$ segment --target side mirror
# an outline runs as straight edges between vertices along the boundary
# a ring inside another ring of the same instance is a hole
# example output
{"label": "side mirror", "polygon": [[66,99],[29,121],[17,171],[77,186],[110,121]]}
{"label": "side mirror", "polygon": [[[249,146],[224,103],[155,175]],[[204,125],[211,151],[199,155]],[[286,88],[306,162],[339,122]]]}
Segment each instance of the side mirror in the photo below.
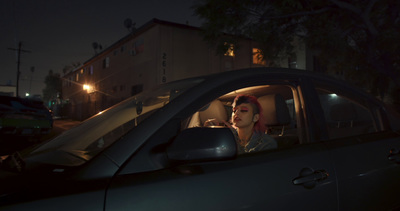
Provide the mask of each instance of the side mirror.
{"label": "side mirror", "polygon": [[217,128],[197,127],[187,129],[181,132],[167,150],[167,155],[170,160],[175,161],[186,163],[194,162],[209,161],[213,161],[231,159],[235,158],[237,153],[237,149],[236,142],[234,136],[232,132],[229,128]]}

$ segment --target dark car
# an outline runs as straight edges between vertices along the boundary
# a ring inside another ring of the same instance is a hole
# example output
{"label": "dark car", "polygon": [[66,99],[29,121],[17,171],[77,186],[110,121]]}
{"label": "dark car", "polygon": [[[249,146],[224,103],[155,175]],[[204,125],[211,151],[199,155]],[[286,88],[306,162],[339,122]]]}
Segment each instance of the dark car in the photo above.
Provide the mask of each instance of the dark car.
{"label": "dark car", "polygon": [[53,125],[53,117],[52,113],[43,103],[43,101],[33,99],[8,96],[0,96],[0,135],[7,135],[30,136],[38,136],[49,133]]}
{"label": "dark car", "polygon": [[[1,175],[0,208],[7,210],[216,210],[394,210],[400,208],[400,137],[398,121],[389,113],[381,102],[359,90],[337,80],[318,75],[312,72],[289,69],[259,68],[234,71],[168,83],[155,90],[137,95],[96,115],[37,148],[24,157],[16,153],[3,160]],[[237,94],[250,94],[256,96],[262,105],[268,122],[268,132],[277,142],[279,148],[238,155],[235,137],[229,128],[218,126],[202,127],[209,118],[229,121],[232,101]]]}

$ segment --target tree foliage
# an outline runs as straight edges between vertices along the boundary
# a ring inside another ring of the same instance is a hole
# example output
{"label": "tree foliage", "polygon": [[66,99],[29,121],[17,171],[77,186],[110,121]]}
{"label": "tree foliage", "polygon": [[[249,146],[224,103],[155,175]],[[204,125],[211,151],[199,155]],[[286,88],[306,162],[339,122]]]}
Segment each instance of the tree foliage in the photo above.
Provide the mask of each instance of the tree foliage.
{"label": "tree foliage", "polygon": [[[294,38],[304,42],[308,49],[312,50],[326,72],[343,72],[346,77],[359,85],[373,91],[386,91],[389,78],[399,87],[400,87],[400,1],[396,0],[354,0],[350,1],[340,0],[204,0],[193,7],[196,15],[203,19],[204,38],[213,46],[217,46],[218,52],[225,52],[226,42],[237,44],[238,38],[245,37],[250,38],[261,44],[260,48],[265,59],[274,60],[281,56],[291,55],[294,49],[293,42]],[[228,34],[233,36],[223,36]]]}
{"label": "tree foliage", "polygon": [[53,71],[51,70],[49,70],[49,74],[45,77],[45,87],[43,90],[43,100],[46,102],[48,102],[57,98],[62,92],[62,83],[61,78],[59,73],[53,73]]}

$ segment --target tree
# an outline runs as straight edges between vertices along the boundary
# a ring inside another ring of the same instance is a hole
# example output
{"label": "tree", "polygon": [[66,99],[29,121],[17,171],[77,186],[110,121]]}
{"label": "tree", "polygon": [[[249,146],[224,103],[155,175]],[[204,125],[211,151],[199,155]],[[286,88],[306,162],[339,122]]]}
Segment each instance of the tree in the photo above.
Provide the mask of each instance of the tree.
{"label": "tree", "polygon": [[217,48],[218,52],[226,52],[226,42],[236,44],[239,38],[244,37],[250,38],[260,43],[261,54],[265,60],[272,61],[282,56],[292,55],[294,49],[293,42],[295,38],[305,43],[308,49],[312,50],[320,63],[326,68],[326,72],[342,71],[346,77],[354,83],[376,93],[388,92],[388,81],[392,80],[396,86],[400,88],[400,0],[355,0],[351,1],[337,0],[272,0],[268,1],[262,0],[204,0],[199,4],[194,6],[195,14],[204,20],[202,27],[205,40]]}
{"label": "tree", "polygon": [[64,66],[64,68],[62,70],[64,75],[72,71],[78,67],[82,65],[81,64],[80,62],[73,62],[69,65]]}
{"label": "tree", "polygon": [[59,73],[53,73],[53,70],[49,70],[49,74],[45,77],[45,87],[43,90],[43,99],[46,103],[47,102],[57,99],[61,95],[62,91],[62,82]]}

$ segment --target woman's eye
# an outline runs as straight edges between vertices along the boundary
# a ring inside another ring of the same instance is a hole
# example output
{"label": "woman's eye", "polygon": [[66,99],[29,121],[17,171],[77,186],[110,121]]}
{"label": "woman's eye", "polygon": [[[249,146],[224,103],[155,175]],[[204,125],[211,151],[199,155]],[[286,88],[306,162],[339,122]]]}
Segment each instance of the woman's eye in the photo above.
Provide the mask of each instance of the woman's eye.
{"label": "woman's eye", "polygon": [[248,110],[246,109],[242,109],[239,111],[244,112],[248,112]]}

